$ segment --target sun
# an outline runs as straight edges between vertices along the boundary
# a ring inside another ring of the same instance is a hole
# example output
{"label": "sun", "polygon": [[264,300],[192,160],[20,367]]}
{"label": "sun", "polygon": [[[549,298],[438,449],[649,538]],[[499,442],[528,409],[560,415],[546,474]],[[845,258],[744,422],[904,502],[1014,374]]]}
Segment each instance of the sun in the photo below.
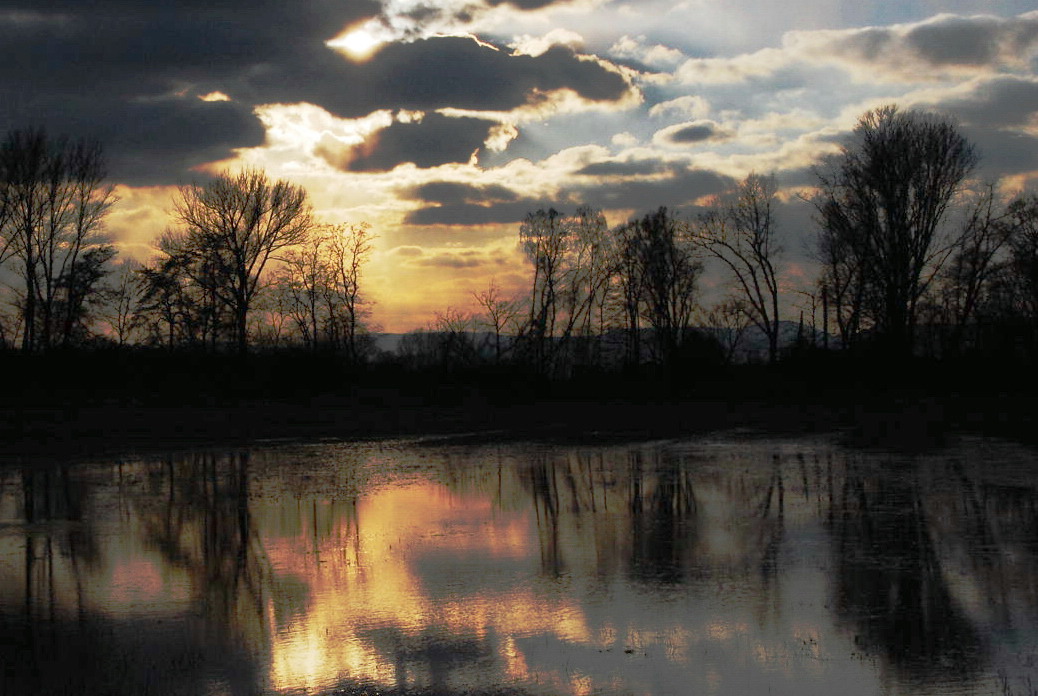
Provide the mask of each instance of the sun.
{"label": "sun", "polygon": [[361,26],[356,28],[346,30],[343,34],[327,42],[328,46],[340,50],[356,61],[362,61],[371,57],[386,41],[366,26]]}

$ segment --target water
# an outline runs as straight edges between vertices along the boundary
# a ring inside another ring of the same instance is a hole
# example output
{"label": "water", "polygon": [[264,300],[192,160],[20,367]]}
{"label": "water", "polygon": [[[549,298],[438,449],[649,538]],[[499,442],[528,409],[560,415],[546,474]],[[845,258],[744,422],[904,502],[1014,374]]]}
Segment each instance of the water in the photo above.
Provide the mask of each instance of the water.
{"label": "water", "polygon": [[0,652],[4,673],[0,694],[700,694],[1038,694],[1038,459],[1032,451],[993,440],[962,440],[941,451],[913,455],[849,450],[828,439],[728,439],[605,447],[438,444],[434,441],[296,445],[177,454],[162,458],[0,469]]}

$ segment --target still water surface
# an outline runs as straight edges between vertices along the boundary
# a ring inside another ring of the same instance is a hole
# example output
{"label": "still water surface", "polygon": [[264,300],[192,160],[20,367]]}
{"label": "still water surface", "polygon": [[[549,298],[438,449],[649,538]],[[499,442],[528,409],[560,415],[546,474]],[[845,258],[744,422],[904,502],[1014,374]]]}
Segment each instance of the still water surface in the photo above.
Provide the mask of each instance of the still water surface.
{"label": "still water surface", "polygon": [[849,450],[828,439],[750,440],[732,438],[608,447],[449,445],[423,441],[278,446],[178,454],[162,458],[0,469],[0,652],[4,673],[0,694],[351,694],[358,693],[644,695],[698,694],[1038,694],[1038,460],[1033,451],[992,440],[964,440],[945,450],[911,455]]}

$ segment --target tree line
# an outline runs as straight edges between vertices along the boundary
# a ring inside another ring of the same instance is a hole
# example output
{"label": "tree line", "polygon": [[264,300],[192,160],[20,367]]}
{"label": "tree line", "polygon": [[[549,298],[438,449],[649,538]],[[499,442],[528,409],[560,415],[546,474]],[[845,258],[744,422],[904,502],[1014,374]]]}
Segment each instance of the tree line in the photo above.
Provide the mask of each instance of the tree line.
{"label": "tree line", "polygon": [[358,360],[368,311],[359,290],[361,269],[371,250],[372,233],[366,224],[325,224],[315,218],[305,189],[285,181],[273,181],[257,170],[220,174],[209,183],[181,186],[173,200],[174,225],[158,238],[155,259],[146,265],[127,259],[118,264],[115,246],[105,236],[103,220],[115,202],[114,187],[107,182],[101,145],[89,141],[53,138],[40,128],[10,132],[0,147],[0,270],[14,278],[8,293],[9,310],[0,318],[0,341],[29,353],[90,345],[150,345],[176,349],[247,352],[251,344],[287,344],[289,332],[309,348],[333,347]]}
{"label": "tree line", "polygon": [[[528,296],[503,301],[494,285],[476,296],[485,313],[468,317],[449,309],[411,344],[443,362],[461,362],[481,353],[469,329],[482,326],[494,347],[493,360],[500,360],[502,324],[507,325],[512,358],[549,374],[566,374],[580,366],[601,366],[611,341],[613,364],[676,367],[707,358],[730,363],[751,326],[766,343],[766,362],[777,363],[784,350],[837,349],[884,360],[902,361],[912,356],[952,359],[974,356],[1032,362],[1038,355],[1038,194],[1001,195],[994,185],[973,180],[979,157],[974,146],[950,120],[935,114],[887,106],[864,113],[840,153],[816,167],[814,192],[804,198],[814,211],[816,279],[800,286],[785,269],[789,230],[780,229],[775,213],[779,195],[774,177],[751,173],[730,191],[712,199],[690,218],[680,218],[664,207],[609,229],[601,210],[582,208],[569,217],[551,208],[528,214],[519,231],[520,242],[534,272]],[[710,263],[728,277],[722,297],[705,304],[700,286]],[[783,319],[796,321],[792,296],[806,297],[811,326],[805,326],[803,302],[795,340],[783,339]]]}
{"label": "tree line", "polygon": [[[584,206],[569,215],[552,208],[530,212],[519,226],[517,242],[529,263],[530,283],[522,295],[508,296],[493,282],[472,297],[477,313],[447,308],[426,327],[403,336],[396,359],[411,367],[463,368],[478,365],[517,365],[547,376],[565,376],[584,368],[656,366],[668,370],[706,359],[730,363],[752,329],[766,341],[765,361],[775,363],[788,348],[782,321],[797,320],[793,296],[809,298],[810,327],[806,329],[801,302],[799,344],[900,358],[922,354],[948,358],[983,352],[1032,361],[1038,354],[1038,196],[1030,192],[1009,198],[973,179],[979,155],[954,123],[939,115],[887,106],[864,113],[839,154],[816,167],[813,193],[805,197],[814,210],[817,277],[807,286],[786,272],[789,232],[775,218],[780,194],[774,177],[753,173],[685,218],[664,207],[610,227],[601,209]],[[146,264],[119,259],[103,224],[115,201],[100,144],[28,129],[9,132],[0,146],[0,271],[8,280],[7,309],[0,317],[0,343],[30,353],[94,345],[136,345],[243,354],[259,346],[334,352],[355,365],[374,357],[370,303],[363,290],[363,271],[376,235],[366,223],[329,224],[316,219],[305,189],[256,170],[220,174],[207,183],[181,186],[173,198],[173,225],[157,239],[155,259]],[[727,277],[721,296],[706,303],[702,286],[711,266]]]}

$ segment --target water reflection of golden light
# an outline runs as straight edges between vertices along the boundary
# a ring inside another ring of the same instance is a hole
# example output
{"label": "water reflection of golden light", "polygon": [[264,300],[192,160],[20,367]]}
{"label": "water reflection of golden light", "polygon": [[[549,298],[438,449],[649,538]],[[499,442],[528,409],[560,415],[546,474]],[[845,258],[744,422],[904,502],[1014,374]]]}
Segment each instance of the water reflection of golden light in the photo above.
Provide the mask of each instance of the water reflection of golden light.
{"label": "water reflection of golden light", "polygon": [[[301,519],[296,535],[265,539],[265,550],[276,573],[306,586],[306,608],[280,624],[272,619],[272,682],[278,689],[301,690],[328,687],[344,676],[354,681],[393,686],[403,673],[410,679],[423,679],[421,666],[394,664],[381,646],[373,645],[372,635],[415,637],[434,630],[486,641],[491,634],[502,638],[494,645],[504,675],[518,680],[531,677],[516,637],[543,634],[571,643],[588,643],[591,635],[581,610],[568,599],[541,596],[532,589],[507,586],[472,592],[451,601],[432,601],[414,565],[416,560],[438,555],[444,559],[521,558],[533,553],[530,515],[497,513],[485,498],[455,495],[441,485],[425,482],[383,489],[358,502],[355,519],[340,517],[318,535],[312,520]],[[322,507],[300,507],[300,516],[320,515]],[[267,608],[272,616],[277,613],[276,599]]]}

